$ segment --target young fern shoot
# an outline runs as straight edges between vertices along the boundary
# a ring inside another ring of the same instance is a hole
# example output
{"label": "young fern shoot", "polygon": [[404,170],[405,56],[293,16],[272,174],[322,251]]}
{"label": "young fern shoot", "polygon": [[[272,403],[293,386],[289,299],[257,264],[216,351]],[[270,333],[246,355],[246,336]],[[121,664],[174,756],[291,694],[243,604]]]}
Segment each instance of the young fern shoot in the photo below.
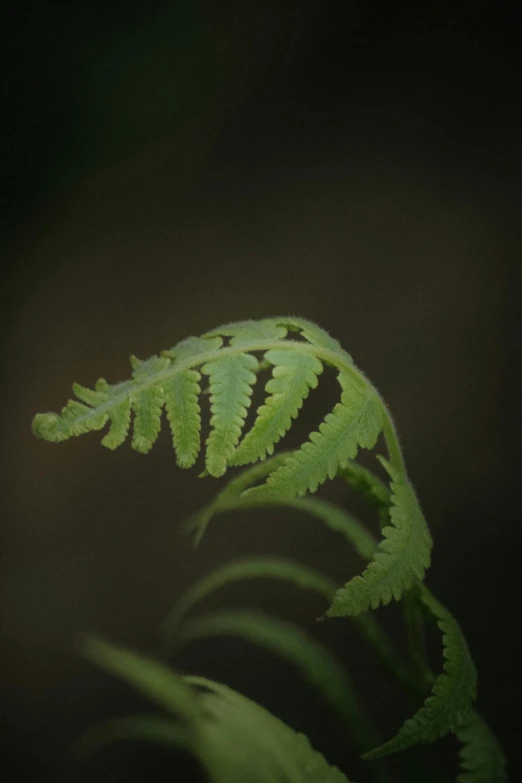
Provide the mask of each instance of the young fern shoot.
{"label": "young fern shoot", "polygon": [[[310,514],[354,547],[366,564],[363,571],[341,586],[306,566],[276,558],[256,558],[224,565],[181,597],[160,630],[163,648],[174,649],[202,636],[235,634],[266,647],[293,662],[342,713],[364,759],[373,760],[419,744],[431,743],[451,731],[464,743],[462,781],[472,783],[506,783],[505,766],[500,746],[472,705],[476,695],[476,671],[463,634],[450,612],[422,584],[430,559],[432,538],[404,463],[393,420],[383,399],[340,344],[317,325],[303,318],[283,317],[226,324],[198,337],[190,337],[145,362],[132,357],[132,378],[112,385],[100,378],[93,390],[74,383],[75,400],[70,400],[60,413],[42,413],[33,418],[34,434],[55,443],[109,426],[101,444],[113,450],[123,444],[132,429],[132,448],[146,454],[159,436],[165,407],[178,466],[190,469],[204,451],[205,474],[217,478],[238,467],[250,466],[232,478],[207,507],[194,514],[185,527],[199,542],[214,515],[257,507],[280,506]],[[215,783],[233,783],[240,779],[320,783],[348,781],[341,772],[327,764],[303,738],[251,702],[223,686],[201,678],[184,678],[152,661],[93,640],[86,647],[89,657],[134,684],[176,715],[176,720],[124,719],[95,734],[94,744],[123,736],[141,736],[192,750],[200,759]],[[359,711],[352,684],[337,662],[315,641],[297,629],[258,613],[224,612],[199,618],[185,618],[202,597],[232,581],[260,577],[280,580],[316,592],[328,603],[324,617],[350,617],[399,683],[415,690],[422,680],[419,696],[424,702],[391,740],[381,743],[366,715]],[[436,622],[443,635],[444,669],[436,678],[422,659],[419,671],[411,672],[370,612],[405,597],[420,619],[422,612]],[[291,452],[275,452],[279,442],[292,427],[311,390],[318,386],[325,366],[334,369],[339,387],[339,401],[299,448]],[[345,510],[310,495],[335,476],[343,478],[378,508],[381,525],[380,541]],[[373,449],[382,432],[388,455],[377,456],[389,477],[388,484],[355,461],[361,449]],[[265,386],[266,398],[257,410],[252,426],[245,433],[245,424],[260,370],[268,368],[272,374]],[[201,409],[206,401],[202,387],[203,376],[209,381],[210,431],[205,444],[201,443]],[[388,780],[377,763],[375,781]],[[247,761],[238,752],[238,739],[243,742]]]}
{"label": "young fern shoot", "polygon": [[[395,509],[372,564],[343,601],[337,601],[331,614],[355,614],[399,598],[418,579],[422,579],[430,560],[431,538],[405,469],[393,422],[378,392],[355,365],[350,355],[320,327],[304,319],[284,317],[228,324],[198,338],[193,336],[161,354],[140,362],[134,358],[132,379],[111,385],[104,380],[98,381],[93,391],[75,384],[74,390],[80,401],[70,401],[60,415],[49,413],[36,415],[32,426],[36,435],[51,441],[60,441],[111,425],[101,444],[113,449],[122,444],[131,425],[131,410],[134,417],[132,447],[145,454],[152,446],[160,432],[162,407],[166,409],[179,465],[186,468],[194,464],[200,450],[201,412],[201,374],[208,376],[212,418],[205,450],[206,471],[217,478],[233,466],[265,460],[294,422],[310,389],[316,386],[324,365],[335,368],[340,388],[340,400],[304,444],[268,473],[263,484],[245,490],[244,497],[256,502],[303,496],[347,468],[361,448],[372,449],[383,431],[390,461],[384,463],[396,486]],[[267,399],[259,408],[252,428],[241,438],[260,364],[259,356],[272,367],[272,376],[266,385]]]}

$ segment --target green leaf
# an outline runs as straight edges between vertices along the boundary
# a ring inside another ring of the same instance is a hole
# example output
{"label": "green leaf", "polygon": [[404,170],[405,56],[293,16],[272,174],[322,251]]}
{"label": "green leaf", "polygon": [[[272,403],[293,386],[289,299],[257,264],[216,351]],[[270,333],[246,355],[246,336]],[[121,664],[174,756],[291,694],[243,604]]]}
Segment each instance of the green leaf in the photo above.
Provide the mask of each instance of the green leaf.
{"label": "green leaf", "polygon": [[[110,421],[110,427],[109,431],[103,438],[101,442],[103,446],[113,450],[123,443],[127,437],[130,426],[131,418],[131,402],[130,397],[122,400],[119,404],[109,407],[107,415]],[[105,379],[101,378],[96,383],[95,390],[91,390],[84,387],[79,384],[73,384],[73,389],[77,397],[92,406],[103,406],[108,403],[110,404],[110,394],[111,388]]]}
{"label": "green leaf", "polygon": [[350,783],[336,767],[329,766],[322,755],[315,751],[305,737],[297,733],[262,707],[225,686],[200,677],[180,677],[162,664],[92,639],[86,643],[85,651],[89,658],[132,684],[163,707],[179,716],[181,723],[174,723],[160,716],[135,716],[109,721],[87,733],[78,749],[86,754],[109,742],[129,738],[155,742],[190,749],[205,769],[212,783],[265,783],[269,781],[285,781],[289,783]]}
{"label": "green leaf", "polygon": [[502,749],[498,741],[481,716],[474,709],[468,717],[454,732],[459,740],[463,745],[460,751],[461,766],[462,770],[455,783],[507,783],[506,762]]}
{"label": "green leaf", "polygon": [[356,455],[359,447],[373,448],[382,427],[382,412],[380,404],[372,388],[356,381],[345,373],[340,373],[339,380],[342,390],[341,403],[337,404],[332,413],[328,414],[317,432],[311,434],[308,441],[297,451],[292,454],[282,466],[271,474],[264,485],[248,490],[244,495],[258,500],[286,496],[304,495],[307,491],[313,492],[328,478],[333,479],[340,468],[345,467]]}
{"label": "green leaf", "polygon": [[382,530],[383,537],[370,563],[362,574],[351,579],[335,596],[332,606],[327,613],[329,617],[354,616],[371,608],[375,609],[381,604],[386,605],[393,599],[398,601],[406,590],[410,589],[415,582],[423,579],[425,571],[429,566],[432,541],[426,522],[421,511],[414,491],[406,477],[401,475],[382,458],[380,458],[392,478],[392,504],[390,510],[391,525]]}
{"label": "green leaf", "polygon": [[[33,421],[33,430],[38,437],[57,442],[101,428],[110,420],[110,430],[103,438],[102,444],[114,450],[127,436],[134,411],[132,446],[138,451],[147,453],[159,436],[162,408],[166,404],[179,466],[188,468],[195,462],[200,448],[199,371],[209,375],[212,412],[212,428],[207,441],[206,471],[213,476],[221,476],[230,464],[265,458],[290,427],[310,389],[315,387],[324,362],[339,369],[341,401],[304,445],[270,476],[265,486],[253,489],[257,494],[295,496],[315,489],[349,462],[360,447],[371,448],[383,426],[393,463],[401,464],[401,457],[392,426],[378,394],[353,364],[351,358],[328,333],[306,319],[285,317],[233,323],[218,328],[201,337],[189,337],[165,352],[144,361],[131,356],[132,380],[110,385],[102,378],[93,390],[77,384],[73,387],[80,401],[70,401],[60,415],[52,413],[38,414]],[[238,445],[256,377],[261,365],[255,355],[265,353],[262,365],[273,363],[273,376],[267,386],[268,398],[260,409],[254,427],[242,443]],[[288,339],[287,330],[300,333],[298,339]]]}
{"label": "green leaf", "polygon": [[161,413],[164,400],[163,399],[162,390],[154,387],[135,394],[132,399],[132,408],[135,415],[134,426],[134,433],[132,443],[132,447],[139,452],[145,454],[152,448],[158,436],[161,426]]}
{"label": "green leaf", "polygon": [[109,415],[111,425],[108,433],[103,438],[101,442],[103,446],[113,450],[122,444],[127,437],[129,431],[131,420],[131,400],[125,400],[118,405],[111,408]]}
{"label": "green leaf", "polygon": [[314,750],[305,736],[296,732],[259,705],[227,687],[201,677],[185,677],[186,682],[205,689],[200,696],[203,711],[208,715],[205,747],[201,755],[214,783],[265,783],[279,781],[287,783],[349,783],[348,779],[335,767],[330,766],[321,754]]}
{"label": "green leaf", "polygon": [[[113,407],[109,410],[108,417],[111,423],[110,430],[101,441],[102,445],[112,450],[116,448],[124,442],[128,434],[131,417],[131,403],[130,399],[125,399],[120,404]],[[76,383],[73,384],[73,391],[80,400],[93,407],[107,403],[110,399],[110,387],[104,379],[98,379],[95,390],[91,390]]]}
{"label": "green leaf", "polygon": [[423,585],[418,585],[420,600],[435,619],[443,635],[444,671],[436,678],[430,694],[422,706],[411,719],[407,719],[397,734],[389,741],[366,754],[365,759],[376,759],[418,745],[431,743],[462,725],[469,717],[473,701],[476,697],[476,670],[465,639],[454,617]]}
{"label": "green leaf", "polygon": [[238,443],[248,408],[251,402],[252,387],[256,380],[255,372],[258,367],[258,361],[252,354],[239,354],[225,355],[202,366],[202,373],[209,375],[212,413],[211,423],[212,429],[207,441],[206,466],[209,473],[216,477],[223,475]]}
{"label": "green leaf", "polygon": [[38,414],[34,417],[32,426],[33,432],[36,436],[51,442],[60,442],[91,431],[102,429],[107,421],[107,413],[91,408],[71,399],[62,410],[60,415],[53,413],[44,413]]}
{"label": "green leaf", "polygon": [[103,379],[99,380],[96,390],[92,390],[77,383],[73,383],[73,391],[80,401],[85,403],[90,406],[95,406],[106,401],[107,399],[107,395],[103,390]]}
{"label": "green leaf", "polygon": [[[151,449],[158,437],[161,427],[161,417],[164,400],[163,388],[157,384],[152,384],[131,395],[132,408],[135,416],[134,423],[134,432],[132,444],[133,448],[142,453],[146,453]],[[157,374],[165,370],[169,365],[168,359],[153,357],[137,365],[133,373],[133,378],[139,383],[152,381]]]}
{"label": "green leaf", "polygon": [[315,356],[295,350],[270,350],[265,355],[265,359],[273,365],[272,379],[266,384],[266,390],[269,394],[264,404],[258,409],[256,421],[237,449],[230,463],[232,465],[242,465],[262,459],[273,453],[275,444],[279,441],[291,426],[292,420],[296,418],[311,388],[316,388],[318,381],[317,377],[323,370],[321,363]]}
{"label": "green leaf", "polygon": [[[190,533],[195,532],[198,543],[212,517],[227,510],[246,510],[271,505],[289,508],[309,514],[317,518],[329,529],[340,534],[353,546],[363,559],[370,559],[377,545],[375,538],[357,519],[332,503],[318,498],[292,498],[261,502],[240,498],[240,492],[251,483],[263,477],[263,465],[268,473],[270,467],[264,462],[244,471],[227,484],[211,503],[191,517],[185,526]],[[268,567],[268,558],[260,558],[225,565],[222,569],[218,569],[188,591],[173,608],[164,624],[164,635],[170,636],[182,616],[199,600],[226,582],[237,579],[260,576],[271,576],[283,579],[291,579],[295,584],[315,590],[331,601],[336,591],[336,585],[321,574],[289,561],[274,561]],[[404,663],[375,619],[368,613],[363,613],[352,619],[367,641],[390,671],[402,682],[409,682],[409,676]],[[284,454],[276,456],[273,461],[286,458]]]}
{"label": "green leaf", "polygon": [[215,591],[228,584],[245,579],[273,578],[288,581],[299,588],[312,590],[321,595],[329,602],[336,590],[336,584],[328,578],[314,569],[299,564],[293,561],[280,558],[268,557],[256,557],[228,563],[215,569],[204,578],[190,587],[177,601],[168,615],[162,627],[162,635],[167,638],[173,635],[184,616],[199,602]]}
{"label": "green leaf", "polygon": [[200,384],[201,375],[197,370],[187,369],[165,382],[164,387],[167,414],[172,432],[173,441],[177,457],[177,463],[180,467],[189,468],[195,463],[200,449],[201,416],[198,398],[201,391]]}
{"label": "green leaf", "polygon": [[191,466],[199,451],[199,409],[197,403],[199,373],[190,368],[177,368],[179,362],[201,357],[201,363],[211,353],[219,349],[222,343],[222,338],[202,338],[190,337],[160,356],[154,356],[144,362],[131,356],[133,371],[132,380],[110,385],[103,379],[98,380],[94,391],[78,384],[73,385],[74,392],[86,405],[71,400],[63,410],[61,416],[50,413],[36,415],[33,421],[33,430],[36,435],[50,441],[60,441],[102,428],[109,419],[111,423],[110,431],[103,437],[102,444],[111,449],[117,448],[127,437],[131,419],[131,408],[135,413],[133,447],[143,453],[148,452],[156,440],[160,431],[162,406],[167,402],[167,413],[171,422],[174,445],[178,447],[177,459],[180,466]]}
{"label": "green leaf", "polygon": [[259,612],[237,611],[226,611],[218,613],[200,616],[185,621],[177,633],[175,641],[177,647],[196,640],[213,636],[230,635],[242,638],[254,644],[264,647],[294,665],[301,673],[305,680],[318,689],[326,699],[335,708],[346,723],[356,743],[364,748],[372,744],[374,734],[360,708],[353,684],[345,670],[325,648],[296,626]]}

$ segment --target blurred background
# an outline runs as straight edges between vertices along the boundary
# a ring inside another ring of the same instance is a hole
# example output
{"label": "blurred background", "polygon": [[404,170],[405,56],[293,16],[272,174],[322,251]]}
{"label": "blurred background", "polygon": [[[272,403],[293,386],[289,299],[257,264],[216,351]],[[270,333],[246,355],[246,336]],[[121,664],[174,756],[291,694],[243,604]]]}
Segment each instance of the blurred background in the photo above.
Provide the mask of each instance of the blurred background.
{"label": "blurred background", "polygon": [[[74,645],[84,630],[145,651],[175,595],[196,578],[230,557],[256,553],[292,555],[344,580],[360,567],[344,549],[309,520],[283,515],[220,519],[196,552],[177,532],[180,522],[222,485],[177,469],[166,431],[146,459],[125,446],[113,454],[101,448],[97,434],[56,446],[35,440],[29,426],[36,411],[59,410],[70,396],[72,380],[91,386],[100,375],[112,382],[128,377],[130,352],[143,358],[226,321],[291,313],[316,320],[342,342],[383,394],[395,416],[410,471],[436,542],[427,584],[458,616],[479,667],[481,709],[505,745],[514,769],[519,739],[511,703],[519,677],[520,525],[518,503],[520,296],[521,63],[517,27],[506,8],[467,2],[392,3],[322,0],[165,1],[13,3],[3,22],[1,185],[3,349],[2,667],[2,763],[9,780],[139,781],[196,778],[197,770],[165,753],[121,746],[81,769],[68,760],[69,743],[96,720],[144,705],[126,688],[83,661]],[[175,662],[180,668],[226,681],[279,714],[358,781],[366,780],[347,739],[326,706],[289,667],[244,644],[220,639],[192,646]],[[286,587],[254,583],[225,591],[206,606],[257,605],[306,626],[362,678],[361,690],[382,707],[382,730],[390,735],[408,713],[350,630],[336,623],[315,626],[321,604]],[[334,386],[327,381],[308,401],[300,439],[332,405]],[[392,608],[380,612],[392,629],[400,621]],[[333,486],[334,497],[349,500],[346,488]],[[435,780],[454,780],[451,764]],[[435,770],[440,754],[426,751]],[[448,760],[457,749],[445,743]]]}

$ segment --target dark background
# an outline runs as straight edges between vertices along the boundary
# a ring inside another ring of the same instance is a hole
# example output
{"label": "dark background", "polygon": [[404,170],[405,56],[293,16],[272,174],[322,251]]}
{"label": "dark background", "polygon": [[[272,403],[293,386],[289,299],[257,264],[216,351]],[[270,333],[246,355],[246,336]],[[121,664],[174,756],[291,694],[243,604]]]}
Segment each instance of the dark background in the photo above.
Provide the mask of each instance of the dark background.
{"label": "dark background", "polygon": [[[323,2],[133,2],[17,3],[2,23],[2,174],[4,362],[2,635],[3,766],[10,780],[168,780],[177,768],[165,753],[121,747],[83,769],[68,765],[66,750],[78,733],[101,718],[138,705],[127,690],[80,659],[73,641],[84,630],[145,650],[175,594],[214,564],[249,552],[291,554],[343,579],[351,556],[308,521],[286,517],[220,520],[197,553],[175,532],[179,522],[214,493],[214,483],[177,470],[166,433],[146,459],[125,447],[113,454],[100,448],[97,434],[56,446],[34,440],[29,427],[34,412],[60,409],[74,379],[89,386],[101,375],[113,381],[128,377],[128,353],[145,357],[226,321],[291,313],[317,320],[339,339],[382,392],[395,415],[410,472],[435,538],[435,551],[427,583],[460,619],[479,668],[481,709],[515,761],[520,736],[512,704],[519,687],[517,636],[521,539],[518,500],[520,297],[521,68],[516,20],[502,4]],[[265,704],[298,729],[357,780],[365,780],[327,706],[286,666],[245,645],[217,640],[188,649],[177,666],[223,680]],[[302,622],[366,679],[361,687],[383,711],[382,727],[389,734],[406,714],[353,635],[341,625],[314,626],[322,607],[286,588],[257,583],[218,595],[210,605],[249,603]],[[301,432],[331,405],[329,381],[313,397]],[[381,612],[385,622],[398,621],[393,608]]]}

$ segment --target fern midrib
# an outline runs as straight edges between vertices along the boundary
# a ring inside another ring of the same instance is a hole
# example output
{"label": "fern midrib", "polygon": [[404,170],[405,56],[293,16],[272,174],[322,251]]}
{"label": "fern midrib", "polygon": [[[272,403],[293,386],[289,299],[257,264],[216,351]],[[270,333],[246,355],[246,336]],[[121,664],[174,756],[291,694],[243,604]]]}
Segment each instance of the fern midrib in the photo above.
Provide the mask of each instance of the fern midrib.
{"label": "fern midrib", "polygon": [[96,414],[109,413],[111,409],[126,399],[127,394],[137,393],[187,370],[227,355],[273,350],[297,350],[306,352],[311,354],[362,382],[371,389],[378,400],[383,412],[383,432],[391,463],[401,474],[406,475],[406,470],[395,427],[387,406],[375,387],[359,370],[332,350],[308,342],[292,340],[251,340],[201,353],[179,360],[156,374],[138,381],[129,380],[114,384],[111,388],[111,398],[95,407],[91,407],[85,414],[77,418],[78,424]]}

